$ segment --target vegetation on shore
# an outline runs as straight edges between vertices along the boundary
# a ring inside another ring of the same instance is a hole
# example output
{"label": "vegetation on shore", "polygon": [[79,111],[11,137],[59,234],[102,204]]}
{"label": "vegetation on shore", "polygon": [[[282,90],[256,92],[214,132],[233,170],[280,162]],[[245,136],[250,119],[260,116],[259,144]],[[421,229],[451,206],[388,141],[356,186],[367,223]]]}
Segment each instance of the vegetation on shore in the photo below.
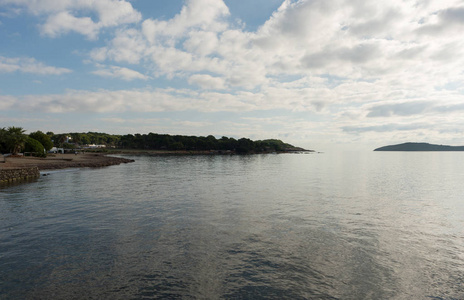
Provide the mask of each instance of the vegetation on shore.
{"label": "vegetation on shore", "polygon": [[247,138],[236,139],[223,136],[219,140],[211,135],[204,137],[175,135],[159,134],[150,133],[148,134],[125,135],[120,137],[118,148],[125,149],[165,150],[180,151],[208,151],[212,150],[219,151],[229,151],[237,153],[256,153],[271,152],[294,151],[305,151],[305,150],[283,142],[281,140],[273,139],[253,141]]}
{"label": "vegetation on shore", "polygon": [[28,135],[25,134],[24,128],[11,126],[7,128],[0,128],[0,153],[11,153],[12,155],[16,155],[22,151],[34,153],[34,156],[45,157],[47,152],[54,146],[50,136],[45,134],[40,131],[33,132]]}
{"label": "vegetation on shore", "polygon": [[20,127],[10,127],[6,128],[0,128],[0,153],[10,152],[15,154],[21,151],[32,152],[39,156],[42,155],[39,149],[44,149],[48,151],[54,146],[59,148],[72,149],[79,149],[87,145],[96,145],[102,149],[142,150],[177,151],[197,152],[212,151],[238,153],[242,154],[253,153],[279,152],[292,151],[309,151],[281,141],[277,139],[272,139],[253,141],[247,138],[236,139],[223,136],[219,139],[211,135],[207,136],[193,136],[158,134],[154,133],[144,134],[111,135],[111,134],[93,132],[83,133],[68,133],[56,134],[52,132],[43,133],[39,130],[28,135],[24,134],[25,130]]}
{"label": "vegetation on shore", "polygon": [[375,149],[374,151],[464,151],[464,146],[456,146],[442,145],[438,145],[426,143],[414,143],[408,142],[410,143],[405,143],[401,144],[393,145],[386,146]]}

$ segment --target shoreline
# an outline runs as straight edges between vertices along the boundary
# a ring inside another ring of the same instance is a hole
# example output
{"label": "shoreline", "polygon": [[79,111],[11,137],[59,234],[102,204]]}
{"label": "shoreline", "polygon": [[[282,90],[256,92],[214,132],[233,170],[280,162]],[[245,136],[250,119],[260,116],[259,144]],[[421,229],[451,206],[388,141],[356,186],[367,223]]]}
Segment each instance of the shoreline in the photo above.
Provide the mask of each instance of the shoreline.
{"label": "shoreline", "polygon": [[[120,157],[116,157],[111,155],[122,155],[137,156],[141,155],[154,156],[167,156],[212,155],[243,155],[264,154],[303,153],[308,154],[316,151],[302,149],[298,149],[291,151],[268,152],[258,153],[239,154],[235,152],[214,150],[206,151],[193,151],[181,150],[177,151],[169,150],[150,150],[128,149],[116,149],[103,152],[95,152],[56,154],[49,154],[46,158],[19,156],[14,157],[10,156],[6,157],[4,162],[0,162],[0,177],[2,182],[7,181],[15,181],[40,176],[41,172],[44,171],[79,168],[97,168],[134,162],[136,160]],[[36,169],[33,171],[29,170]]]}
{"label": "shoreline", "polygon": [[212,155],[241,155],[268,154],[303,153],[307,154],[316,152],[312,150],[299,149],[295,151],[290,151],[268,152],[257,153],[239,154],[235,152],[214,150],[209,151],[169,150],[150,150],[128,149],[116,149],[103,152],[89,152],[74,154],[75,153],[57,154],[50,154],[45,158],[27,156],[5,157],[5,162],[0,163],[0,170],[28,168],[37,166],[40,171],[47,170],[66,169],[71,168],[102,167],[134,162],[133,159],[111,156],[114,155],[122,155],[137,156],[141,155],[156,156],[167,156]]}
{"label": "shoreline", "polygon": [[73,168],[82,168],[89,167],[93,168],[98,167],[103,167],[122,164],[123,163],[127,163],[134,162],[134,160],[126,158],[107,156],[107,154],[91,153],[80,153],[78,154],[58,154],[50,155],[46,158],[28,157],[6,157],[5,162],[0,164],[0,170],[18,169],[36,167],[41,171],[44,170],[51,170]]}
{"label": "shoreline", "polygon": [[151,150],[129,149],[115,149],[113,150],[108,150],[107,155],[131,155],[136,156],[140,155],[157,156],[184,156],[193,155],[191,156],[200,155],[246,155],[269,154],[298,154],[303,153],[307,154],[312,153],[317,153],[313,150],[309,150],[301,149],[280,151],[264,152],[266,151],[261,152],[239,153],[229,150]]}

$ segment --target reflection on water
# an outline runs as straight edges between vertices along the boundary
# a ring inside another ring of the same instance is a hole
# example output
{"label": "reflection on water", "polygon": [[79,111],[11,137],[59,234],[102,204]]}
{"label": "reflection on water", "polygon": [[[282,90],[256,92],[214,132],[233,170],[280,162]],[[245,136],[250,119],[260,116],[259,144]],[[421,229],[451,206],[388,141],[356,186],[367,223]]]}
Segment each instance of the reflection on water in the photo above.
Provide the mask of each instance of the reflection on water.
{"label": "reflection on water", "polygon": [[464,159],[461,153],[371,153],[364,155],[282,155],[159,157],[136,157],[136,163],[106,168],[54,173],[27,184],[0,189],[0,298],[186,298],[391,299],[431,298],[448,299],[464,299],[464,201],[464,173],[461,169]]}

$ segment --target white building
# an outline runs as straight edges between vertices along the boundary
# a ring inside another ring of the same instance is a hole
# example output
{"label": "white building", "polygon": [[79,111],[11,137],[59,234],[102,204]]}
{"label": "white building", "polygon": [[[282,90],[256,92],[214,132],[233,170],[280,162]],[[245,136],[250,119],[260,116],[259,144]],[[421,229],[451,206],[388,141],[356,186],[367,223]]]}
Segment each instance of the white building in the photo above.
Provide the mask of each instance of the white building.
{"label": "white building", "polygon": [[64,149],[62,148],[52,147],[49,152],[50,153],[59,153],[64,154]]}

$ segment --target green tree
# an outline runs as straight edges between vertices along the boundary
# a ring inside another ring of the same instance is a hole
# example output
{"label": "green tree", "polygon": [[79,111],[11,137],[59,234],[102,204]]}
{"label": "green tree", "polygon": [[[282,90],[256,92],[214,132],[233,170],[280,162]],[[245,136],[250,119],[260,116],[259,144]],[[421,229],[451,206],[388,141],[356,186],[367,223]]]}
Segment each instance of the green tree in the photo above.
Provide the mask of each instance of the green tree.
{"label": "green tree", "polygon": [[168,146],[169,148],[169,150],[181,150],[185,149],[184,144],[183,146],[182,142],[175,142],[173,143]]}
{"label": "green tree", "polygon": [[8,127],[6,131],[5,143],[10,152],[14,155],[17,155],[24,147],[24,145],[27,140],[28,136],[24,134],[25,130],[24,129],[20,127],[16,127],[12,126],[13,127]]}
{"label": "green tree", "polygon": [[67,143],[63,143],[62,146],[62,148],[67,149],[74,149],[77,147],[73,144]]}
{"label": "green tree", "polygon": [[241,154],[252,152],[250,151],[254,150],[254,145],[253,141],[247,138],[242,138],[238,140],[238,144],[236,150],[237,153],[243,153]]}
{"label": "green tree", "polygon": [[8,152],[8,148],[6,144],[6,132],[7,132],[5,128],[0,128],[0,153],[3,153]]}
{"label": "green tree", "polygon": [[80,133],[72,133],[70,134],[71,138],[71,142],[78,145],[82,144],[82,134]]}
{"label": "green tree", "polygon": [[49,135],[46,134],[40,131],[36,131],[36,132],[31,133],[30,132],[29,137],[38,141],[42,144],[46,151],[48,151],[53,147],[53,143]]}
{"label": "green tree", "polygon": [[85,134],[82,134],[81,138],[81,142],[84,146],[85,145],[91,144],[90,140],[87,134],[83,133]]}
{"label": "green tree", "polygon": [[53,141],[55,146],[60,147],[64,146],[63,145],[66,141],[66,134],[56,134],[58,135],[54,135],[52,138]]}
{"label": "green tree", "polygon": [[37,140],[30,137],[28,137],[25,143],[25,152],[30,152],[34,153],[34,156],[43,157],[47,156],[46,155],[44,146]]}

